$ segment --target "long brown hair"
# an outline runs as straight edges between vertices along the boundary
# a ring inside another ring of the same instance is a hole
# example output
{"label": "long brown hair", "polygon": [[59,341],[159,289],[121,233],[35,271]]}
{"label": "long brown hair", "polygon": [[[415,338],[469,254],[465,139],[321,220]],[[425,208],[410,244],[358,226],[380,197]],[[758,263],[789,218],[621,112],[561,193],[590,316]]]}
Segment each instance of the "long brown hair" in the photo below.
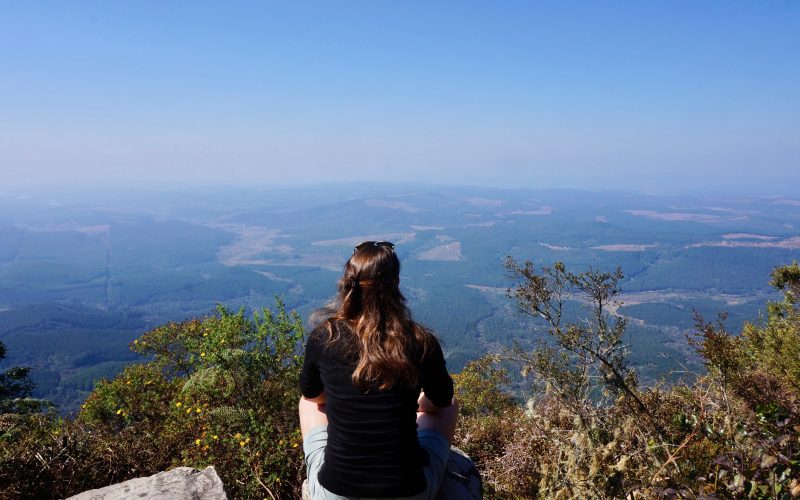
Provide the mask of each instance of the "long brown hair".
{"label": "long brown hair", "polygon": [[364,242],[358,246],[344,267],[344,272],[338,283],[338,293],[326,323],[330,342],[335,342],[341,339],[336,323],[345,322],[354,334],[350,340],[354,345],[348,347],[358,350],[358,361],[352,376],[353,383],[360,388],[377,387],[383,390],[399,385],[415,386],[419,380],[419,373],[414,361],[419,361],[434,340],[432,333],[422,326],[414,322],[399,287],[400,262],[395,253],[392,244],[387,242]]}

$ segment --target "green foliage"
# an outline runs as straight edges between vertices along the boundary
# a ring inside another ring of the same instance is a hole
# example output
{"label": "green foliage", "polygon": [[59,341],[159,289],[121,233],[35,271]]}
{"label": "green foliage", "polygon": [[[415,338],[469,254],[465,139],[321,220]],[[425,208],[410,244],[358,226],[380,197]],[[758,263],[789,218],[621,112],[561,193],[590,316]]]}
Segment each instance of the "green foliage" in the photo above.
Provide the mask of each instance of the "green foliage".
{"label": "green foliage", "polygon": [[[299,491],[302,460],[296,403],[296,385],[302,359],[297,353],[304,334],[299,315],[287,312],[279,299],[275,311],[264,309],[249,319],[242,310],[234,313],[220,306],[214,316],[163,325],[148,332],[131,343],[132,349],[148,361],[131,365],[115,378],[99,382],[82,407],[75,422],[30,421],[25,430],[9,441],[10,450],[0,462],[0,480],[14,476],[13,488],[23,496],[57,497],[182,465],[198,467],[214,465],[233,498],[293,497]],[[35,481],[36,453],[50,461],[48,479]],[[57,454],[47,435],[65,435]],[[95,471],[86,470],[87,463],[94,463]],[[32,433],[39,436],[34,442],[28,436]]]}
{"label": "green foliage", "polygon": [[[22,367],[12,367],[0,373],[0,415],[7,414],[27,414],[40,412],[52,405],[46,401],[31,397],[31,393],[33,389],[33,384],[29,376],[30,369]],[[7,350],[5,344],[0,341],[0,362],[6,357]]]}
{"label": "green foliage", "polygon": [[723,322],[719,321],[716,325],[704,324],[702,318],[698,316],[699,350],[711,368],[721,374],[725,381],[733,379],[739,383],[750,372],[758,371],[800,391],[800,313],[797,309],[796,302],[797,291],[800,287],[800,267],[796,262],[791,265],[777,267],[772,273],[772,285],[784,292],[784,300],[780,302],[773,302],[768,305],[768,318],[761,324],[745,324],[740,337],[731,336],[725,329]]}
{"label": "green foliage", "polygon": [[707,361],[713,375],[717,374],[722,382],[721,392],[730,411],[737,416],[737,428],[725,431],[728,441],[716,461],[718,468],[717,476],[731,491],[757,498],[773,498],[792,490],[792,497],[800,494],[800,423],[800,314],[796,307],[796,295],[800,281],[800,268],[794,264],[773,269],[771,284],[785,293],[783,302],[769,304],[767,321],[760,325],[746,324],[740,336],[735,337],[726,332],[721,322],[716,326],[699,322],[699,351]]}
{"label": "green foliage", "polygon": [[774,269],[771,274],[772,279],[770,285],[780,290],[784,290],[786,301],[794,305],[800,297],[800,265],[795,261],[790,265],[780,266]]}
{"label": "green foliage", "polygon": [[453,376],[456,397],[459,402],[459,421],[456,434],[457,445],[467,452],[482,472],[484,481],[490,492],[497,493],[493,480],[497,471],[511,464],[503,465],[505,450],[520,438],[517,430],[522,428],[516,424],[524,418],[523,410],[504,389],[508,382],[507,370],[499,367],[499,355],[486,355],[467,364],[461,372]]}
{"label": "green foliage", "polygon": [[507,394],[503,389],[509,382],[507,371],[497,366],[499,359],[497,355],[486,355],[467,364],[461,372],[453,376],[456,397],[459,402],[459,412],[462,417],[477,416],[500,413],[505,409],[515,406],[514,399]]}
{"label": "green foliage", "polygon": [[163,370],[151,363],[130,365],[119,375],[113,379],[99,381],[93,391],[82,406],[77,419],[83,423],[104,427],[108,429],[119,430],[138,424],[149,427],[161,427],[171,414],[170,404],[178,395],[182,384],[180,378],[168,378],[164,376]]}
{"label": "green foliage", "polygon": [[[553,390],[585,420],[588,413],[579,409],[591,407],[586,402],[612,396],[621,398],[643,416],[652,419],[649,411],[640,399],[635,372],[627,365],[628,348],[623,342],[627,319],[609,312],[620,305],[615,298],[620,294],[619,281],[624,277],[620,268],[611,273],[591,269],[577,274],[568,271],[562,262],[557,262],[552,267],[542,266],[540,272],[530,260],[520,264],[509,256],[505,263],[510,275],[518,284],[509,293],[517,302],[522,312],[545,321],[550,342],[529,353],[517,348],[512,356],[523,363],[523,370],[532,372],[548,388]],[[585,306],[585,313],[572,320],[568,321],[566,307],[568,299],[581,301]],[[600,385],[605,392],[599,395],[593,392]]]}
{"label": "green foliage", "polygon": [[[488,386],[475,381],[498,380],[487,360],[479,367],[487,375],[483,378],[468,371],[457,377],[460,397],[485,411],[461,417],[456,444],[474,456],[482,471],[489,498],[782,498],[800,497],[800,393],[797,376],[800,344],[800,321],[789,289],[794,280],[776,280],[775,276],[793,276],[792,265],[773,272],[774,285],[784,284],[785,301],[771,305],[765,323],[747,325],[740,336],[728,333],[722,320],[708,324],[698,316],[697,333],[691,340],[708,368],[708,374],[664,388],[640,389],[631,384],[643,408],[628,403],[624,393],[600,406],[588,399],[580,399],[565,391],[552,391],[529,400],[527,410],[499,405],[477,405],[471,402],[483,400]],[[533,359],[542,360],[536,369],[547,375],[569,373],[582,358],[567,349],[575,337],[554,337],[546,353],[540,349],[523,360],[527,368]],[[561,268],[527,274],[535,284],[519,292],[528,303],[547,312],[546,305],[554,302],[558,285],[569,282],[550,275],[568,276]]]}

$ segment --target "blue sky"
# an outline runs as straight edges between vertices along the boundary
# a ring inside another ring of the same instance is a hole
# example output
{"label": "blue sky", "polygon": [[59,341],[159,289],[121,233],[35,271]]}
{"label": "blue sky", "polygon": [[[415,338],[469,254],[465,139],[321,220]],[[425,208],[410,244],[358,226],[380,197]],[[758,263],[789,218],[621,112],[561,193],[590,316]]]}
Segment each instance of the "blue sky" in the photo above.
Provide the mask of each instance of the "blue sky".
{"label": "blue sky", "polygon": [[667,1],[591,2],[264,2],[19,2],[0,2],[0,168],[6,185],[286,184],[351,181],[424,182],[533,187],[619,188],[650,191],[798,192],[800,178],[800,2]]}

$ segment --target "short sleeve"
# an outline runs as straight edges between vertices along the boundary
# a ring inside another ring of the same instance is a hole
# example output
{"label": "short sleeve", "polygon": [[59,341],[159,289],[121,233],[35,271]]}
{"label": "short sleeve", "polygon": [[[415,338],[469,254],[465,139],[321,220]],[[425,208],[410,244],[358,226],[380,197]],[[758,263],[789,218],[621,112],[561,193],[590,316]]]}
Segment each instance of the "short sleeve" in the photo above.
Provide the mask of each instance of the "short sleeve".
{"label": "short sleeve", "polygon": [[453,395],[453,382],[447,370],[441,346],[436,340],[426,354],[425,358],[422,365],[422,388],[427,398],[436,406],[440,408],[451,406]]}
{"label": "short sleeve", "polygon": [[301,394],[307,398],[313,398],[318,396],[323,392],[324,388],[321,378],[318,364],[322,348],[320,340],[319,332],[315,330],[309,337],[306,344],[304,360],[300,375],[299,383]]}

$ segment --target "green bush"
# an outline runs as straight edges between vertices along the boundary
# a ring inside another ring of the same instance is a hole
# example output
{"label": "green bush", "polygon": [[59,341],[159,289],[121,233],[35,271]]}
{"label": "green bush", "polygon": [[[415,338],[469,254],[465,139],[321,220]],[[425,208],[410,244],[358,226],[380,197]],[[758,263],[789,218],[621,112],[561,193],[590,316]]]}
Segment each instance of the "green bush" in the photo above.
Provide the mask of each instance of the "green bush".
{"label": "green bush", "polygon": [[297,355],[304,335],[300,316],[286,311],[280,299],[274,312],[266,309],[250,318],[241,311],[233,313],[220,306],[214,316],[163,325],[133,341],[131,348],[146,360],[130,366],[112,380],[100,381],[82,406],[75,421],[63,421],[41,416],[17,423],[2,435],[5,440],[0,463],[0,484],[6,497],[56,498],[182,465],[201,468],[213,464],[233,498],[289,498],[296,495],[301,484],[303,460],[297,413],[297,380],[303,358]]}

